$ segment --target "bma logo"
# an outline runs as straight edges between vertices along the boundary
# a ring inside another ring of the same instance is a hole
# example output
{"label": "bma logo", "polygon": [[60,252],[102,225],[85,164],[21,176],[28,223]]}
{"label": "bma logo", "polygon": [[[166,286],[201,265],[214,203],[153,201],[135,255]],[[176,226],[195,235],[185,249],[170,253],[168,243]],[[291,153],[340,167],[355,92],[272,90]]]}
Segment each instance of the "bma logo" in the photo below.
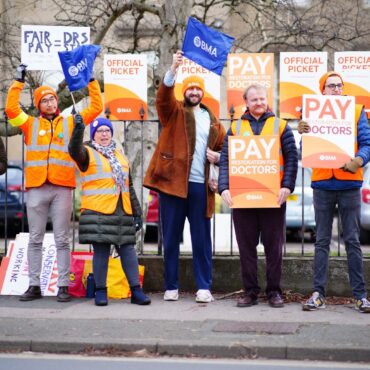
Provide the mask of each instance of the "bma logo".
{"label": "bma logo", "polygon": [[68,68],[68,72],[71,77],[73,77],[77,76],[79,72],[81,72],[87,68],[88,67],[87,62],[87,58],[84,58],[86,59],[80,61],[80,62],[75,65],[71,66]]}
{"label": "bma logo", "polygon": [[211,55],[215,57],[217,57],[217,48],[212,46],[213,45],[209,45],[198,36],[195,36],[193,41],[195,46],[199,48],[199,47]]}

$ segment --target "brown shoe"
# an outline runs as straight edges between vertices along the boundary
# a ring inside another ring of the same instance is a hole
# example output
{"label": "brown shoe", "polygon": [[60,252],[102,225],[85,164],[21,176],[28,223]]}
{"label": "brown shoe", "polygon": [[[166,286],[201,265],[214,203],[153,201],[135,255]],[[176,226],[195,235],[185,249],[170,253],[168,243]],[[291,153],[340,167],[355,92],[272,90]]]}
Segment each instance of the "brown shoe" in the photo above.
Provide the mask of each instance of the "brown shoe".
{"label": "brown shoe", "polygon": [[39,286],[29,286],[29,287],[26,292],[21,295],[19,299],[21,301],[31,301],[33,300],[42,298],[41,291]]}
{"label": "brown shoe", "polygon": [[270,296],[268,300],[270,306],[275,308],[279,308],[284,306],[283,300],[280,294],[279,293],[275,293],[271,295]]}
{"label": "brown shoe", "polygon": [[258,303],[258,302],[257,298],[253,297],[252,296],[248,294],[244,294],[244,295],[240,297],[237,301],[237,307],[249,307],[253,305],[257,305]]}

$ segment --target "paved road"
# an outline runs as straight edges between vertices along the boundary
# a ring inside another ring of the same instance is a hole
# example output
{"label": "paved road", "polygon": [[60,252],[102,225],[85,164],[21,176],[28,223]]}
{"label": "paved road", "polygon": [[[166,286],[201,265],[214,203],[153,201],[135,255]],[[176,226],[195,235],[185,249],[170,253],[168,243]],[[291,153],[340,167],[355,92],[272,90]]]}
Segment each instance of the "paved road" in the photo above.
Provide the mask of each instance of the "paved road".
{"label": "paved road", "polygon": [[217,370],[309,370],[327,370],[331,369],[346,370],[356,370],[369,369],[369,364],[353,364],[333,362],[329,363],[325,362],[303,361],[282,361],[276,360],[272,361],[262,360],[204,360],[184,358],[148,358],[144,359],[138,358],[124,358],[116,357],[112,358],[41,354],[18,354],[0,355],[0,370],[51,370],[49,369],[58,370],[73,369],[84,370],[99,370],[103,369],[112,370]]}

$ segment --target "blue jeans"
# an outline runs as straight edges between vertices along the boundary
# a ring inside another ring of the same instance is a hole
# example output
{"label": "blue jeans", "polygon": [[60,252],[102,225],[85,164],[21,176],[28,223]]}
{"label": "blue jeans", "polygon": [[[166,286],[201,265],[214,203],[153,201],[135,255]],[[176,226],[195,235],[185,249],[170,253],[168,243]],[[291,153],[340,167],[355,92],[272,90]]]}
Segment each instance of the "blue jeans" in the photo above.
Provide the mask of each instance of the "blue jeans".
{"label": "blue jeans", "polygon": [[361,200],[360,189],[356,189],[336,191],[330,191],[318,189],[313,190],[316,227],[316,235],[314,265],[314,290],[325,296],[325,289],[327,281],[329,256],[333,220],[336,204],[338,208],[341,220],[344,240],[347,256],[350,284],[355,298],[360,299],[366,297],[366,293],[363,272],[363,264],[361,247],[359,242],[360,224],[360,214]]}
{"label": "blue jeans", "polygon": [[[125,244],[127,245],[116,246],[117,252],[119,253],[122,267],[128,281],[130,287],[136,286],[140,285],[139,276],[138,265],[138,261],[136,252],[134,244]],[[93,256],[93,270],[96,288],[105,288],[107,279],[108,265],[110,253],[110,244],[93,244],[94,253]]]}

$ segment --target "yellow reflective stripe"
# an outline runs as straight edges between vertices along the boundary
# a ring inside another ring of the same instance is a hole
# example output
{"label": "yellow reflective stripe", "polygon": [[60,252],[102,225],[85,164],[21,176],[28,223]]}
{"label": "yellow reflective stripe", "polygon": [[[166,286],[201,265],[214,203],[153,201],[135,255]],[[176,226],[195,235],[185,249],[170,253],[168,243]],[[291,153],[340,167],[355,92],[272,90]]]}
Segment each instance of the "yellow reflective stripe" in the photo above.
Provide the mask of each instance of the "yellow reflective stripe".
{"label": "yellow reflective stripe", "polygon": [[22,125],[27,121],[29,116],[24,112],[23,111],[16,117],[8,120],[11,125],[17,127]]}

